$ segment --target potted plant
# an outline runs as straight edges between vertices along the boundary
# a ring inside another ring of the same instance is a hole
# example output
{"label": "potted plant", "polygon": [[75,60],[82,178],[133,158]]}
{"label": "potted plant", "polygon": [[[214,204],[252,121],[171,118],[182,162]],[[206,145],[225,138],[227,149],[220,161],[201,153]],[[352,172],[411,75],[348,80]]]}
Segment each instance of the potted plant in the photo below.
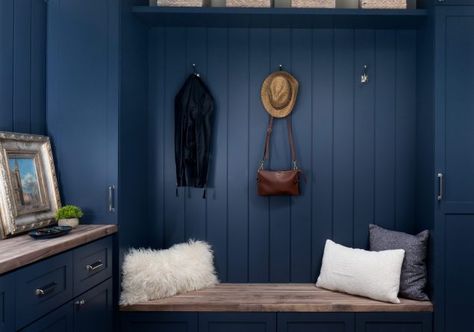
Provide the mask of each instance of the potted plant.
{"label": "potted plant", "polygon": [[83,213],[82,211],[79,207],[72,205],[65,205],[57,210],[56,215],[56,220],[58,221],[58,225],[61,226],[70,226],[73,228],[77,227],[79,224],[79,218],[83,217]]}

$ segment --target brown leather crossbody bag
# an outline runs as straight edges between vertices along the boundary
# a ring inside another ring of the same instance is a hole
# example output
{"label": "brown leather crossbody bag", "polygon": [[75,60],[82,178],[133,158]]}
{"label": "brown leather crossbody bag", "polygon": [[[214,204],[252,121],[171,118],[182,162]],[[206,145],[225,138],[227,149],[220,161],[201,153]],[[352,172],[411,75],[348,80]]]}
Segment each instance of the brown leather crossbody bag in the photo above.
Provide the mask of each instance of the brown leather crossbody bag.
{"label": "brown leather crossbody bag", "polygon": [[301,172],[297,165],[296,155],[293,137],[291,119],[291,114],[287,118],[288,138],[291,152],[292,164],[292,169],[286,170],[265,170],[264,167],[265,161],[269,161],[269,156],[270,140],[273,127],[273,117],[270,116],[266,135],[263,158],[257,173],[257,191],[260,196],[278,196],[285,195],[296,196],[300,194],[300,178]]}

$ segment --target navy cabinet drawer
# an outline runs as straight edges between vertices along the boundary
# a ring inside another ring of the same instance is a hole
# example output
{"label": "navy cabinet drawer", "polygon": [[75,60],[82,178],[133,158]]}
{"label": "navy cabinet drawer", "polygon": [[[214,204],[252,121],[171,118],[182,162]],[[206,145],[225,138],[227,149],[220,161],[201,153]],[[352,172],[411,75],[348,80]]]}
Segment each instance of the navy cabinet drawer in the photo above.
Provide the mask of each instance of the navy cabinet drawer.
{"label": "navy cabinet drawer", "polygon": [[74,297],[84,292],[112,276],[112,237],[107,237],[83,246],[74,250]]}
{"label": "navy cabinet drawer", "polygon": [[51,311],[70,300],[72,297],[72,252],[68,252],[53,257],[19,270],[16,273],[16,280],[15,284],[16,292],[16,329],[21,328],[29,323]]}
{"label": "navy cabinet drawer", "polygon": [[11,274],[4,275],[0,277],[0,332],[11,332],[15,330],[15,319],[14,312],[15,308],[14,305],[15,301],[14,296],[14,277],[13,273],[9,273]]}
{"label": "navy cabinet drawer", "polygon": [[90,332],[94,331],[107,332],[111,332],[113,323],[113,307],[112,298],[113,286],[112,279],[108,279],[107,281],[95,287],[78,297],[74,300],[75,332]]}
{"label": "navy cabinet drawer", "polygon": [[32,324],[21,330],[23,332],[74,332],[74,325],[73,306],[71,302],[59,308],[42,318]]}
{"label": "navy cabinet drawer", "polygon": [[243,331],[250,332],[272,332],[276,331],[276,313],[199,313],[199,332],[239,332]]}
{"label": "navy cabinet drawer", "polygon": [[143,332],[154,332],[158,331],[163,332],[198,332],[198,313],[172,312],[121,312],[120,331],[123,332],[134,332],[138,331]]}
{"label": "navy cabinet drawer", "polygon": [[321,332],[353,332],[355,328],[355,314],[351,313],[278,313],[278,320],[277,332],[312,332],[316,331]]}
{"label": "navy cabinet drawer", "polygon": [[360,313],[356,315],[356,332],[397,332],[401,331],[406,332],[432,332],[432,313],[424,313],[411,312],[407,313]]}

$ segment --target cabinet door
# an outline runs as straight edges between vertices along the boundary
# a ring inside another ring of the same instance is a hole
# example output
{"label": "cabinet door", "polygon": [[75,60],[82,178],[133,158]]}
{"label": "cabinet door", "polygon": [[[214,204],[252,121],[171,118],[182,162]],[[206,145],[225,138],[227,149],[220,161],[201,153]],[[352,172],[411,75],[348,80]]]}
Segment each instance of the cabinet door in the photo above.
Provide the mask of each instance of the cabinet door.
{"label": "cabinet door", "polygon": [[474,5],[474,0],[434,0],[436,5]]}
{"label": "cabinet door", "polygon": [[114,187],[117,183],[118,108],[119,90],[118,82],[119,34],[119,1],[115,0],[48,0],[47,83],[47,92],[48,102],[47,113],[48,133],[51,137],[56,160],[63,203],[81,206],[85,211],[84,221],[88,223],[116,223],[116,212]]}
{"label": "cabinet door", "polygon": [[360,313],[356,314],[356,332],[432,332],[432,313],[421,313],[411,312],[409,313]]}
{"label": "cabinet door", "polygon": [[14,314],[15,310],[14,282],[14,275],[15,274],[11,273],[0,277],[0,332],[7,332],[14,331],[15,327],[15,318]]}
{"label": "cabinet door", "polygon": [[138,331],[143,332],[154,332],[158,331],[163,332],[198,332],[198,313],[192,313],[162,312],[120,312],[121,321],[120,322],[121,332],[134,332]]}
{"label": "cabinet door", "polygon": [[112,279],[110,279],[95,287],[74,300],[74,312],[75,332],[111,332],[113,324]]}
{"label": "cabinet door", "polygon": [[442,174],[438,184],[438,191],[440,207],[444,213],[474,213],[474,154],[472,150],[474,143],[474,44],[474,7],[445,7],[437,8],[436,23],[436,143],[436,168],[438,173]]}
{"label": "cabinet door", "polygon": [[72,304],[68,303],[52,312],[34,323],[21,330],[25,332],[74,332],[73,309]]}
{"label": "cabinet door", "polygon": [[312,332],[316,331],[321,332],[354,332],[354,314],[350,313],[282,313],[278,315],[278,332]]}
{"label": "cabinet door", "polygon": [[199,313],[199,332],[239,332],[243,331],[250,332],[272,332],[276,331],[276,314],[272,313]]}

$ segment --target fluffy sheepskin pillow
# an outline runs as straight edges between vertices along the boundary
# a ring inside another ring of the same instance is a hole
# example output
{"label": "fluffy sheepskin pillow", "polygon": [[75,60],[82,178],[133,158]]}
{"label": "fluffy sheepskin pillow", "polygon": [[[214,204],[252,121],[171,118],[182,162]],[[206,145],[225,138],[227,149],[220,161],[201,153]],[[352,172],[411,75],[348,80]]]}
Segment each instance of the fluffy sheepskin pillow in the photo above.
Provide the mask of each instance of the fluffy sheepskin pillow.
{"label": "fluffy sheepskin pillow", "polygon": [[120,304],[126,305],[173,296],[180,293],[196,290],[212,286],[218,283],[213,263],[213,253],[210,245],[205,242],[192,240],[187,243],[177,244],[166,250],[132,249],[125,257],[123,265],[123,277]]}
{"label": "fluffy sheepskin pillow", "polygon": [[339,291],[351,294],[363,296],[377,300],[394,303],[401,303],[397,297],[399,290],[401,270],[405,251],[401,249],[376,252],[372,252],[360,249],[353,249],[337,244],[328,239],[326,242],[320,275],[315,286],[335,291]]}

